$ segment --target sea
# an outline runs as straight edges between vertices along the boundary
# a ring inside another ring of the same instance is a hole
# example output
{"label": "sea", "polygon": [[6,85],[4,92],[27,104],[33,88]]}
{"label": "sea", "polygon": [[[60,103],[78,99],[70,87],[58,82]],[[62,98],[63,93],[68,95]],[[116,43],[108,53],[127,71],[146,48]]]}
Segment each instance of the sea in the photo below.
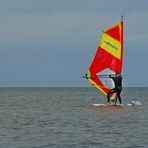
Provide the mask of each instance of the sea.
{"label": "sea", "polygon": [[148,148],[148,88],[124,88],[121,95],[123,104],[129,103],[133,100],[136,101],[140,101],[142,105],[137,105],[130,107],[127,106],[123,107],[115,107],[111,108],[95,107],[91,104],[102,103],[106,103],[106,97],[93,87],[89,88],[0,88],[0,148]]}

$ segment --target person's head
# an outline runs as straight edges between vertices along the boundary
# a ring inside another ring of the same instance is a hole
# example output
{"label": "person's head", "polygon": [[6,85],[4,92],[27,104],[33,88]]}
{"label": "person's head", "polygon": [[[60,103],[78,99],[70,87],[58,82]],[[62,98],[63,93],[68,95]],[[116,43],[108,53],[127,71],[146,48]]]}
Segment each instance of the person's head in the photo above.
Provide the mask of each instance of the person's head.
{"label": "person's head", "polygon": [[120,75],[120,72],[116,72],[116,75]]}

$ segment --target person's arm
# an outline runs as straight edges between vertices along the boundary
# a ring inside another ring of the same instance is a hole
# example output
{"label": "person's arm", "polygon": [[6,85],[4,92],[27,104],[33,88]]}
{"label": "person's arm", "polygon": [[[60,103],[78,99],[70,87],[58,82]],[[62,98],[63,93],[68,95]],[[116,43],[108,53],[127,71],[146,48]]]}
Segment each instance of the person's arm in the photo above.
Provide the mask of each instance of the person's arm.
{"label": "person's arm", "polygon": [[114,74],[110,74],[109,77],[113,79],[117,76]]}

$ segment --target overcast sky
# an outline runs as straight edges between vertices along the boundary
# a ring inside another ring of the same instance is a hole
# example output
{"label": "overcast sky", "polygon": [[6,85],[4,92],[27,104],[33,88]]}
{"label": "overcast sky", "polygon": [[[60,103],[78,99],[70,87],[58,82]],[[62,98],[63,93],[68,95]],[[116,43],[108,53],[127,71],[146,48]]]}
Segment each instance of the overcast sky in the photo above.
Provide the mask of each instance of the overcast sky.
{"label": "overcast sky", "polygon": [[102,30],[103,30],[120,20],[121,15],[124,15],[124,53],[123,76],[124,76],[123,83],[125,87],[138,86],[148,86],[148,8],[148,0],[0,0],[0,87],[14,86],[17,87],[21,86],[30,87],[34,86],[39,87],[43,86],[48,87],[72,87],[91,86],[85,79],[82,79],[82,75],[85,74],[92,60],[96,51]]}

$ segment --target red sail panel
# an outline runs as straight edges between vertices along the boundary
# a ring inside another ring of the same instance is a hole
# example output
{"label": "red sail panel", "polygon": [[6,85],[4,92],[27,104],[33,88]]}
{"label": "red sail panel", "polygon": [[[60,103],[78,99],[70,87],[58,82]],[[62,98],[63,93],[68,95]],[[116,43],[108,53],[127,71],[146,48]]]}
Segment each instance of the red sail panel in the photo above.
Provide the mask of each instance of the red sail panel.
{"label": "red sail panel", "polygon": [[119,26],[117,25],[115,26],[110,29],[105,31],[105,33],[106,33],[112,37],[119,41],[121,41],[120,30]]}

